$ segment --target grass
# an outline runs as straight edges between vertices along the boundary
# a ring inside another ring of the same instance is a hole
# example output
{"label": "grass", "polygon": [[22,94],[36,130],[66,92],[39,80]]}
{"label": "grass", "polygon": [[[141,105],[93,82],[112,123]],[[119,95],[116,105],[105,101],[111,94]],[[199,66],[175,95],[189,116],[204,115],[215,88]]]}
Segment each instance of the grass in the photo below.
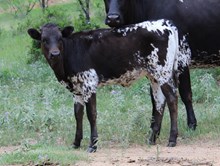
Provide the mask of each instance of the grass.
{"label": "grass", "polygon": [[[70,146],[74,138],[75,126],[75,121],[73,109],[73,103],[71,94],[58,83],[52,71],[46,63],[39,61],[31,64],[27,64],[29,56],[28,51],[31,41],[25,30],[17,32],[15,28],[10,27],[18,22],[22,23],[31,18],[34,20],[38,18],[40,10],[36,9],[28,18],[15,18],[6,13],[0,15],[0,25],[6,25],[0,28],[0,99],[0,146],[5,146],[20,145],[18,150],[8,154],[4,154],[0,156],[0,165],[13,164],[43,163],[50,159],[51,162],[63,165],[73,164],[79,160],[89,160],[85,152],[89,141],[90,130],[86,115],[84,119],[84,139],[82,143],[82,149],[78,151],[71,149]],[[131,144],[137,144],[146,145],[146,140],[150,127],[151,109],[151,105],[149,93],[149,81],[145,78],[138,81],[128,88],[123,88],[120,86],[108,86],[100,88],[97,94],[98,108],[98,119],[99,147],[104,148],[114,144],[125,147]],[[220,68],[210,69],[195,69],[191,70],[194,107],[198,123],[197,131],[193,132],[187,129],[186,122],[186,114],[185,109],[181,101],[179,101],[179,137],[187,142],[194,141],[203,138],[218,139],[220,131],[219,126],[220,112],[219,96],[220,92],[218,84]],[[170,123],[168,111],[166,109],[160,137],[160,143],[166,145],[169,134]],[[69,4],[62,4],[53,7],[58,9],[62,8],[70,13],[71,17],[75,18],[74,7],[70,9]],[[99,23],[101,24],[103,18],[100,14]],[[102,11],[97,10],[92,14],[101,13]]]}
{"label": "grass", "polygon": [[59,147],[36,145],[25,145],[10,154],[5,154],[0,157],[0,163],[1,165],[8,164],[20,164],[27,163],[30,165],[50,165],[50,163],[62,165],[73,165],[78,161],[84,160],[87,161],[87,155],[83,152],[79,150],[78,151],[74,151],[71,149],[63,146]]}

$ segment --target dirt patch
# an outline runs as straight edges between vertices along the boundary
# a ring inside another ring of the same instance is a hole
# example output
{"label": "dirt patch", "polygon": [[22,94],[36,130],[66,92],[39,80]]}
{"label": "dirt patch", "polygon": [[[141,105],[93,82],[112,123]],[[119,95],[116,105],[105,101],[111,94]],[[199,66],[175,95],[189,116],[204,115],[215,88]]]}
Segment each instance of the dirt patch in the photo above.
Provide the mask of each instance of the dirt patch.
{"label": "dirt patch", "polygon": [[[149,146],[144,146],[134,145],[128,148],[122,148],[114,147],[104,148],[98,149],[97,153],[88,154],[89,160],[88,162],[82,161],[74,165],[77,166],[220,166],[220,141],[213,141],[203,142],[205,141],[198,142],[191,144],[185,144],[180,142],[176,147],[172,148],[167,147],[163,145]],[[12,147],[0,147],[0,155],[5,153],[9,153],[15,151],[20,147]]]}
{"label": "dirt patch", "polygon": [[89,154],[89,163],[84,162],[80,162],[75,165],[80,166],[87,166],[85,165],[94,166],[141,166],[199,166],[220,166],[220,143],[212,142],[199,143],[188,145],[181,144],[173,148],[158,145],[149,147],[134,146],[126,149],[117,148],[101,149],[97,151],[97,152],[93,154]]}
{"label": "dirt patch", "polygon": [[0,147],[0,155],[3,154],[7,154],[17,150],[17,148],[18,150],[20,146],[3,146],[5,147]]}

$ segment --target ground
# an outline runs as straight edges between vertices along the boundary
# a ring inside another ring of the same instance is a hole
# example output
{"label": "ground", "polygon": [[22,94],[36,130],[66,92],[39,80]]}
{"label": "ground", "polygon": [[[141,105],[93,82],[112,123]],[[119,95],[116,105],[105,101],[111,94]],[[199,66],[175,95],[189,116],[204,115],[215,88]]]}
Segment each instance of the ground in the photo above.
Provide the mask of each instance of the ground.
{"label": "ground", "polygon": [[[84,162],[84,161],[79,162],[74,166],[220,166],[220,141],[207,141],[203,141],[190,143],[183,143],[179,142],[177,146],[173,148],[167,147],[164,145],[148,146],[132,145],[131,147],[125,148],[114,147],[97,149],[99,150],[95,153],[89,154],[88,153],[89,161]],[[18,148],[19,147],[0,147],[0,154],[9,153]]]}
{"label": "ground", "polygon": [[89,154],[90,163],[84,163],[82,162],[77,164],[77,166],[84,166],[88,165],[93,166],[104,166],[102,165],[109,166],[146,166],[144,165],[151,166],[193,166],[191,165],[200,166],[220,166],[220,142],[212,141],[206,142],[202,142],[191,144],[178,144],[176,147],[172,148],[160,145],[153,146],[149,147],[137,146],[131,146],[133,147],[123,149],[119,148],[101,149],[97,151],[97,152],[93,154]]}

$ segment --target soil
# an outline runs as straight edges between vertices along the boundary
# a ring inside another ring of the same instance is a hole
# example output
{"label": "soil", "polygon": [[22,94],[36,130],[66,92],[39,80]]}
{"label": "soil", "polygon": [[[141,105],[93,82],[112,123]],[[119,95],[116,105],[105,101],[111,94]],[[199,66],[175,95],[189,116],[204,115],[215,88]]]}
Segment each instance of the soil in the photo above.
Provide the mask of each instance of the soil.
{"label": "soil", "polygon": [[179,144],[173,148],[168,147],[159,145],[149,147],[149,146],[144,147],[142,146],[133,146],[125,149],[119,148],[100,149],[95,153],[89,155],[90,162],[82,162],[75,164],[78,166],[87,166],[85,165],[94,166],[220,166],[220,141],[212,141],[206,142],[197,142],[193,144]]}
{"label": "soil", "polygon": [[[74,165],[77,166],[220,166],[220,141],[202,141],[198,142],[199,141],[189,144],[179,142],[176,147],[171,148],[164,145],[146,146],[134,145],[130,147],[126,148],[113,147],[105,148],[98,149],[96,153],[88,154],[89,160],[87,161],[81,161]],[[0,154],[13,152],[15,150],[19,147],[0,147]]]}

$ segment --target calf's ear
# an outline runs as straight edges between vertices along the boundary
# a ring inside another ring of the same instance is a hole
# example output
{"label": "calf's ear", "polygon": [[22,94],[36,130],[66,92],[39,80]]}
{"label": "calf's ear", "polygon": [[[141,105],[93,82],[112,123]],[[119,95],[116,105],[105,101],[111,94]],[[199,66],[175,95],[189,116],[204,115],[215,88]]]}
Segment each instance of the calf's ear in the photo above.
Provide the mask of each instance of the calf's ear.
{"label": "calf's ear", "polygon": [[62,36],[65,37],[69,37],[72,33],[74,31],[74,27],[70,26],[66,26],[68,27],[64,27],[62,31]]}
{"label": "calf's ear", "polygon": [[31,37],[32,38],[36,40],[41,40],[41,35],[39,31],[33,28],[29,28],[31,29],[28,29],[27,33],[28,31],[28,33]]}

